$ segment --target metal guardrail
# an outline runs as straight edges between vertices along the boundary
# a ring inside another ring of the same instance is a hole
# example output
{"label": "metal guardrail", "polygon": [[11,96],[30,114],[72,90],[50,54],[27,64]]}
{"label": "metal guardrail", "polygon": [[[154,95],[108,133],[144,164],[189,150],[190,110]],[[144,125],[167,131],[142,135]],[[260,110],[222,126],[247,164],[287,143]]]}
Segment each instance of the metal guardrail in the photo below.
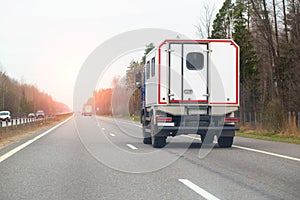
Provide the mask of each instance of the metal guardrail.
{"label": "metal guardrail", "polygon": [[15,126],[24,125],[30,123],[38,122],[39,121],[46,120],[50,117],[40,118],[33,118],[23,117],[19,117],[17,118],[11,118],[11,120],[9,121],[0,121],[0,128],[10,127]]}
{"label": "metal guardrail", "polygon": [[34,117],[12,117],[10,121],[0,121],[0,131],[3,128],[7,128],[11,127],[13,128],[17,128],[17,127],[22,125],[23,126],[25,125],[34,123],[50,119],[60,116],[65,115],[72,114],[70,113],[64,113],[60,114],[50,115],[47,116],[38,118]]}

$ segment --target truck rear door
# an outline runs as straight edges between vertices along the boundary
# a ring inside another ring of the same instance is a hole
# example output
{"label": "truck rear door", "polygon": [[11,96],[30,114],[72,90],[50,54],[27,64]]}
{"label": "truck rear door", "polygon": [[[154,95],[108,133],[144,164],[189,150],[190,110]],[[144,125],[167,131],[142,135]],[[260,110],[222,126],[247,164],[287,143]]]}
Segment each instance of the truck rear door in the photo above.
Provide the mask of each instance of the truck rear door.
{"label": "truck rear door", "polygon": [[207,87],[207,44],[191,43],[171,43],[169,47],[170,49],[169,68],[170,72],[169,103],[178,103],[182,102],[187,103],[207,103],[208,94]]}

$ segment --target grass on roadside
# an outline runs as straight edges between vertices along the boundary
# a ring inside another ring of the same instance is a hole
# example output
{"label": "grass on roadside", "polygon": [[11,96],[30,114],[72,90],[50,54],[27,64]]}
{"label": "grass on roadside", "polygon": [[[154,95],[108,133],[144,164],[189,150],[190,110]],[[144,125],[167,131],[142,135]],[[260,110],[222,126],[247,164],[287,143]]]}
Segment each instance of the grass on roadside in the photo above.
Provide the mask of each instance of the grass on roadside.
{"label": "grass on roadside", "polygon": [[19,141],[33,134],[43,130],[56,124],[57,124],[62,121],[71,116],[73,114],[69,114],[67,115],[59,116],[54,118],[50,118],[50,119],[33,122],[23,125],[24,124],[12,127],[7,127],[0,128],[0,149],[1,149],[9,145]]}
{"label": "grass on roadside", "polygon": [[246,129],[245,127],[241,127],[241,130],[235,133],[238,136],[249,138],[259,139],[272,141],[289,143],[300,144],[300,134],[291,134],[271,132],[266,130],[256,130]]}
{"label": "grass on roadside", "polygon": [[119,116],[105,115],[96,115],[102,117],[114,118],[128,120],[138,122],[140,122],[140,117],[136,117],[135,115],[135,117],[125,116]]}

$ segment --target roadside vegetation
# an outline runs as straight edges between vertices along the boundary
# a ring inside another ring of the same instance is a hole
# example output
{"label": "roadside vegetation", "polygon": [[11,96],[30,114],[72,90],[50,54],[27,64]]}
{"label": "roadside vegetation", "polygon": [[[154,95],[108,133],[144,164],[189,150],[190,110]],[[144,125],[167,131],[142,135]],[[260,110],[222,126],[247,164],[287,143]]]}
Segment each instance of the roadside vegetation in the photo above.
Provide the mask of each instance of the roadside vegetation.
{"label": "roadside vegetation", "polygon": [[265,140],[280,142],[299,144],[300,144],[300,135],[299,133],[295,133],[289,134],[291,133],[274,132],[266,130],[261,130],[263,129],[257,130],[253,130],[248,127],[241,127],[241,130],[236,133],[237,136],[241,136],[242,137],[258,139]]}
{"label": "roadside vegetation", "polygon": [[34,113],[38,110],[43,110],[46,114],[51,113],[59,113],[71,111],[65,104],[56,101],[48,94],[39,90],[36,86],[18,81],[10,77],[4,72],[0,71],[0,110],[10,111],[12,117],[17,116],[26,116],[30,113]]}

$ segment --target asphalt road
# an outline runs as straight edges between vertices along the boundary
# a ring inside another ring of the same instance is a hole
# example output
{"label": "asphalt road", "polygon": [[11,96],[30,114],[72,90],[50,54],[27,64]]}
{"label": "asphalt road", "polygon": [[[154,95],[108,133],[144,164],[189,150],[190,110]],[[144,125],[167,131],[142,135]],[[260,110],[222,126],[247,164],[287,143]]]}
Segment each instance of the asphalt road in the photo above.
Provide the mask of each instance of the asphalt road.
{"label": "asphalt road", "polygon": [[19,199],[48,199],[179,199],[300,199],[300,145],[288,144],[236,137],[232,149],[220,149],[216,143],[212,148],[202,145],[198,137],[194,139],[192,135],[169,138],[167,146],[162,149],[154,149],[149,145],[141,144],[141,129],[138,123],[118,119],[87,117],[77,115],[58,127],[45,133],[39,133],[28,139],[0,150],[0,200]]}

